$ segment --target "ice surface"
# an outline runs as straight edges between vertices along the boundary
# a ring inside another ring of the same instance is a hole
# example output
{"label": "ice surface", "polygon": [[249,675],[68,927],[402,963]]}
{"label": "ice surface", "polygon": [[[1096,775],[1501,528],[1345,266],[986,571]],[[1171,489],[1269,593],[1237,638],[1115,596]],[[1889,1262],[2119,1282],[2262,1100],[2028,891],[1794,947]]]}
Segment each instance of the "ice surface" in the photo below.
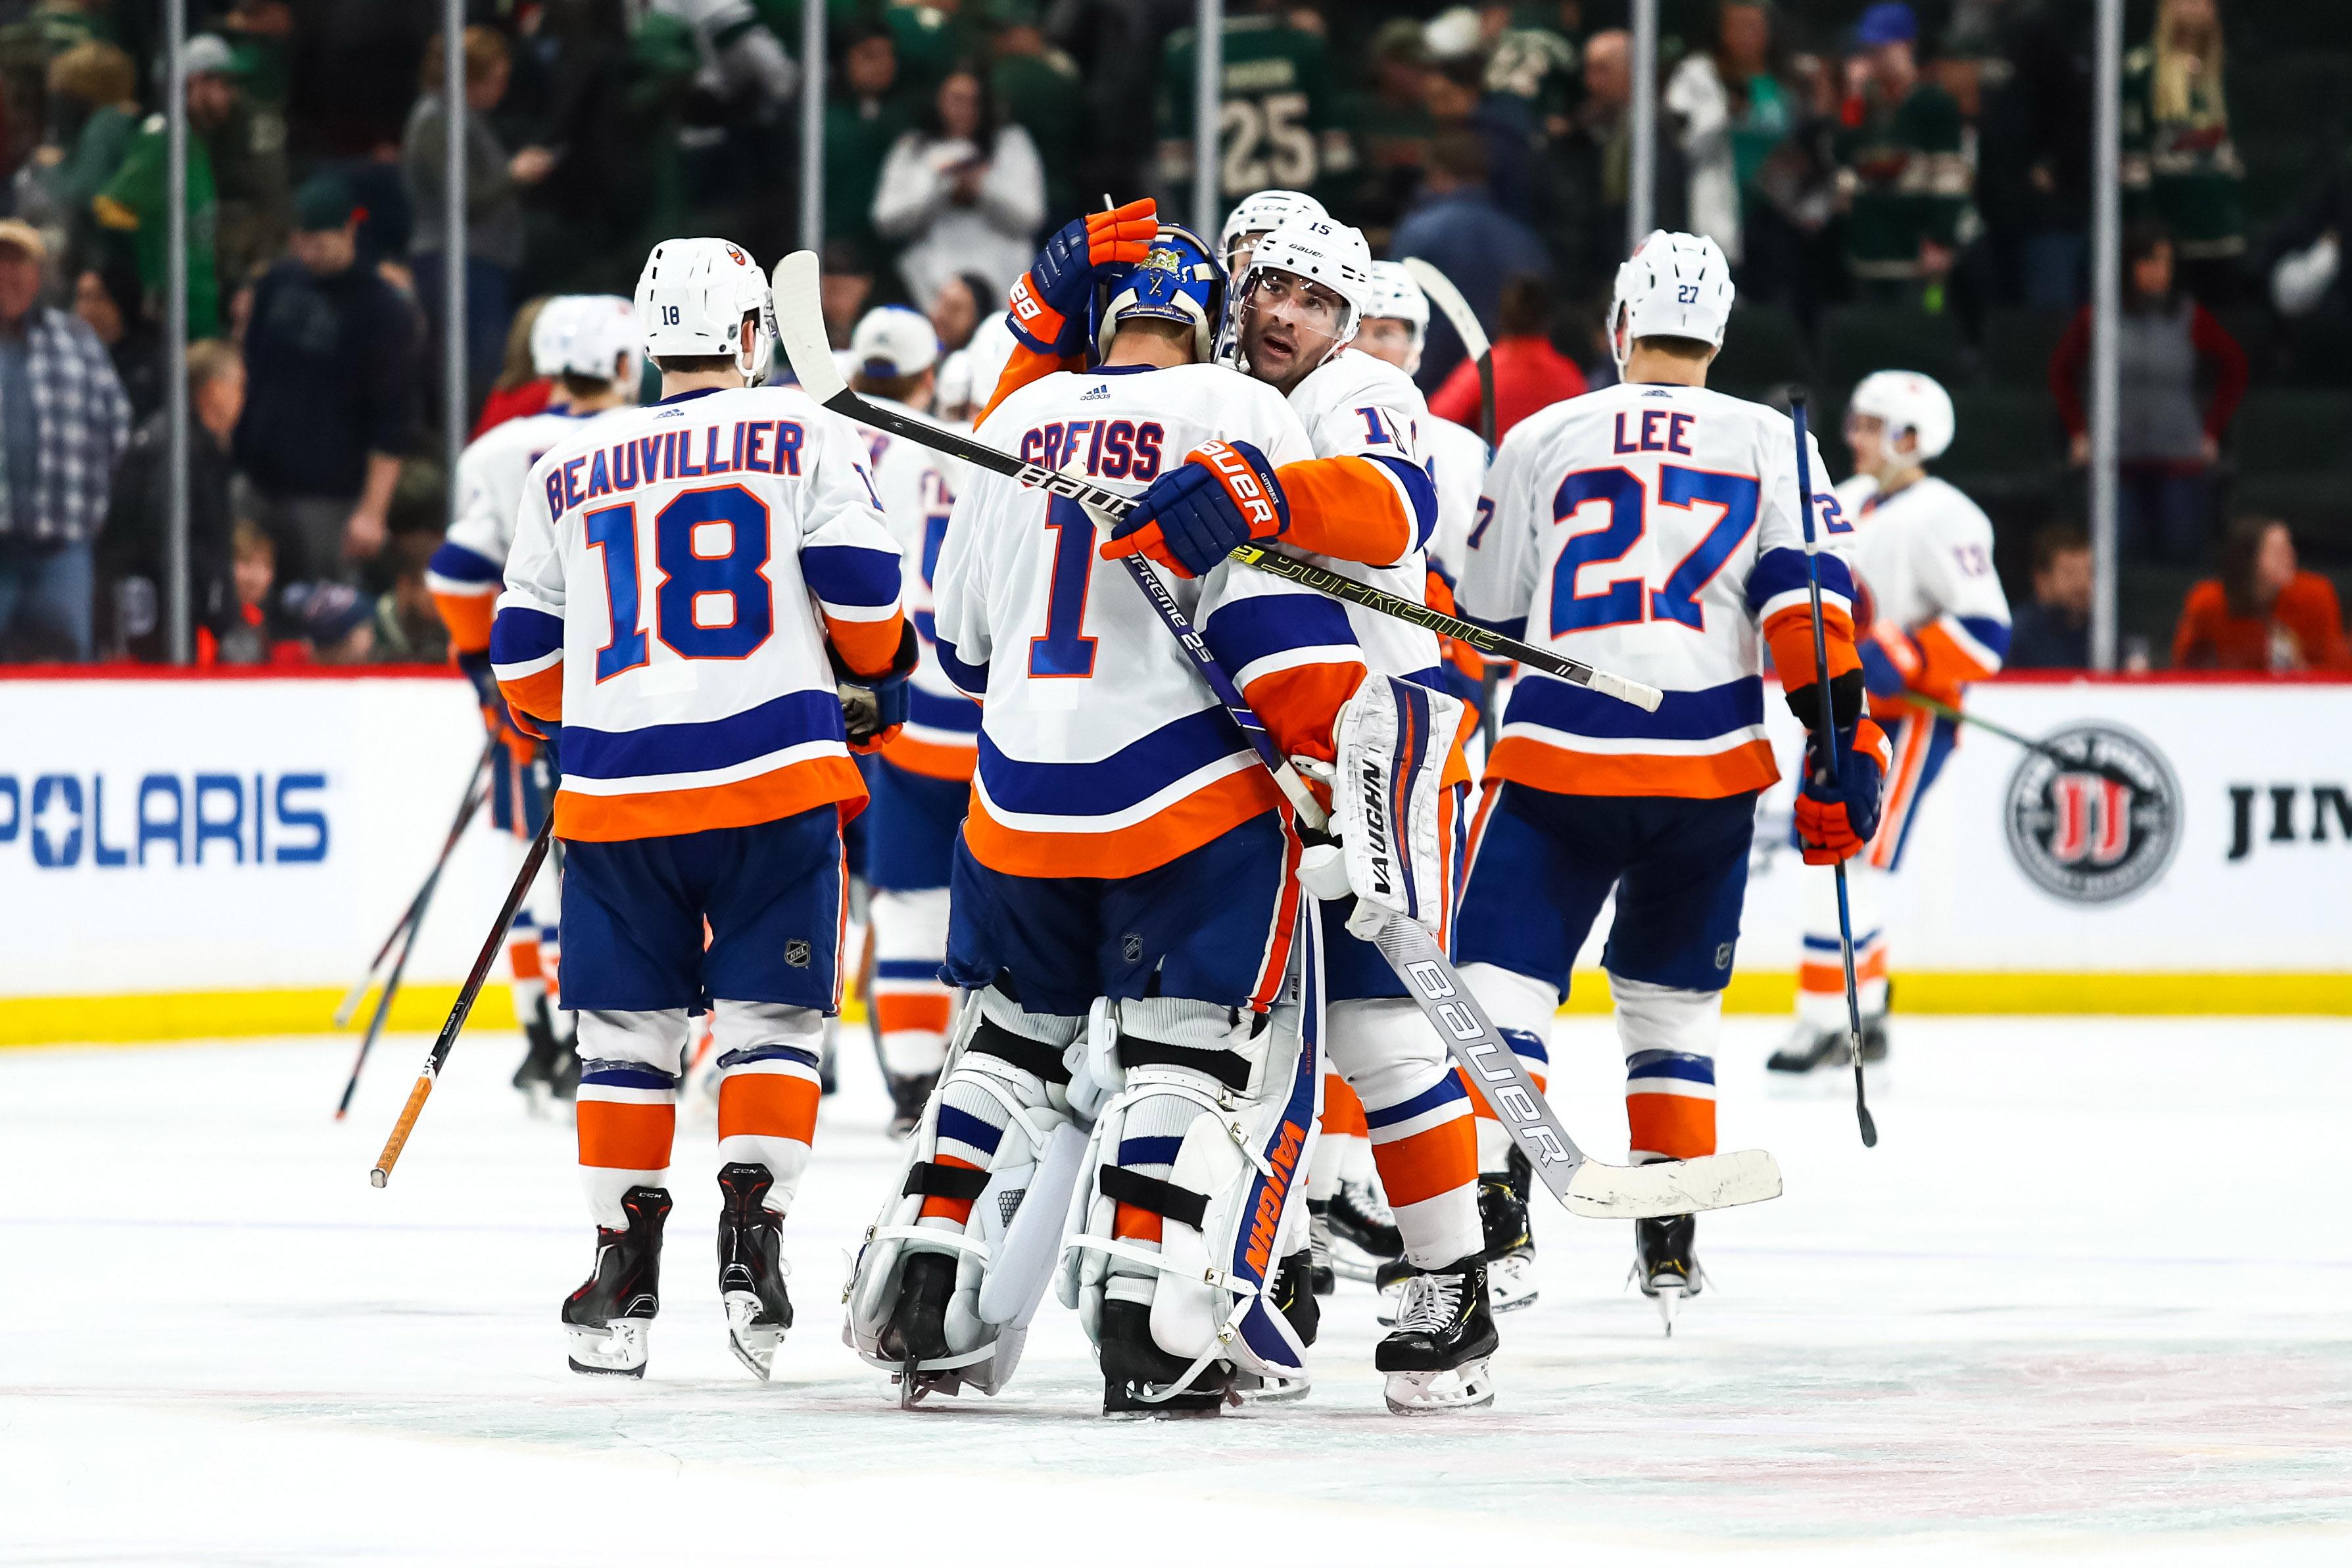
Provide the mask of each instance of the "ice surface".
{"label": "ice surface", "polygon": [[[787,1237],[800,1319],[763,1388],[730,1358],[714,1284],[711,1128],[682,1127],[662,1314],[643,1385],[569,1375],[556,1311],[591,1260],[565,1127],[525,1121],[505,1082],[520,1045],[496,1031],[466,1039],[387,1191],[365,1180],[425,1042],[388,1040],[346,1124],[329,1119],[349,1061],[345,1040],[0,1053],[0,1563],[994,1563],[1857,1562],[2352,1563],[2352,1028],[2337,1021],[1902,1019],[1877,1095],[1882,1146],[1860,1149],[1843,1080],[1776,1093],[1759,1067],[1781,1025],[1730,1019],[1722,1062],[1724,1143],[1772,1148],[1788,1176],[1785,1198],[1701,1220],[1700,1254],[1713,1282],[1664,1340],[1652,1307],[1623,1287],[1630,1227],[1539,1212],[1541,1301],[1504,1320],[1497,1406],[1483,1416],[1405,1422],[1381,1413],[1368,1287],[1328,1297],[1309,1402],[1192,1423],[1107,1424],[1076,1321],[1048,1301],[1013,1391],[908,1412],[839,1342],[843,1260],[892,1178],[885,1103],[861,1033],[845,1032],[842,1078]],[[1623,1157],[1620,1066],[1603,1025],[1564,1021],[1553,1052],[1569,1124],[1603,1158]]]}

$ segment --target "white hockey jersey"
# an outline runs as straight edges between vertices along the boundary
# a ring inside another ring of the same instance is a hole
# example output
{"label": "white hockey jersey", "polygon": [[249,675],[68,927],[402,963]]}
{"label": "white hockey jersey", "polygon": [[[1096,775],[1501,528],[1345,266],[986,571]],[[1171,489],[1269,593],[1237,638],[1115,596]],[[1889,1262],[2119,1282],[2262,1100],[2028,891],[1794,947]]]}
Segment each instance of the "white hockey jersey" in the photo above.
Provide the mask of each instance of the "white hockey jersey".
{"label": "white hockey jersey", "polygon": [[[1770,409],[1700,388],[1625,383],[1555,404],[1522,421],[1504,440],[1488,474],[1484,502],[1492,506],[1471,534],[1457,597],[1465,614],[1534,643],[1666,692],[1654,714],[1535,672],[1524,673],[1511,696],[1486,773],[1560,793],[1714,798],[1765,788],[1779,777],[1763,725],[1760,631],[1790,685],[1810,685],[1813,663],[1791,421]],[[1850,577],[1842,560],[1824,552],[1821,574],[1832,678],[1859,666],[1853,646]],[[1833,533],[1848,528],[1825,490],[1815,490],[1817,525]]]}
{"label": "white hockey jersey", "polygon": [[[949,680],[938,658],[932,585],[955,498],[966,468],[961,462],[905,439],[860,423],[856,427],[864,442],[876,490],[904,560],[902,589],[906,608],[919,635],[922,660],[908,685],[909,715],[903,730],[883,748],[883,757],[892,764],[929,777],[968,781],[973,773],[980,721],[980,707]],[[909,417],[922,418],[918,411],[869,394],[869,401]]]}
{"label": "white hockey jersey", "polygon": [[1437,502],[1437,524],[1428,550],[1433,561],[1449,579],[1459,579],[1466,553],[1468,536],[1476,524],[1489,455],[1487,445],[1475,432],[1433,414],[1424,415],[1418,428],[1417,444],[1433,482]]}
{"label": "white hockey jersey", "polygon": [[[1990,519],[1969,497],[1939,477],[1925,477],[1882,499],[1876,479],[1856,475],[1834,492],[1851,530],[1835,546],[1848,562],[1867,611],[1862,655],[1867,669],[1886,662],[1876,685],[1892,677],[1948,704],[1958,704],[1963,686],[1999,671],[2011,639],[2011,612],[1992,563],[1993,532]],[[1883,716],[1902,712],[1900,701],[1876,699],[1873,709]]]}
{"label": "white hockey jersey", "polygon": [[[982,863],[1013,875],[1129,877],[1169,862],[1280,803],[1274,783],[1121,561],[1101,559],[1095,521],[1076,503],[976,471],[958,497],[935,577],[937,648],[942,666],[965,692],[985,696],[966,844]],[[1277,466],[1312,455],[1297,418],[1275,391],[1218,366],[1054,372],[1008,393],[979,428],[983,442],[1134,494],[1210,439],[1249,441]],[[1244,567],[1223,562],[1201,580],[1162,580],[1285,750],[1329,752],[1331,718],[1362,677],[1362,659],[1338,603]]]}
{"label": "white hockey jersey", "polygon": [[880,512],[855,429],[793,387],[692,392],[592,423],[534,465],[526,484],[489,649],[494,670],[511,706],[536,719],[561,721],[562,780],[554,809],[557,834],[580,841],[658,837],[773,821],[832,802],[854,815],[866,795],[850,754],[826,644],[859,673],[887,670],[902,638],[899,551]]}
{"label": "white hockey jersey", "polygon": [[460,455],[456,470],[457,508],[455,519],[426,565],[425,581],[451,633],[452,647],[461,654],[488,649],[494,610],[512,542],[523,486],[531,467],[547,450],[577,433],[586,420],[597,417],[563,409],[545,411],[501,422],[468,444]]}

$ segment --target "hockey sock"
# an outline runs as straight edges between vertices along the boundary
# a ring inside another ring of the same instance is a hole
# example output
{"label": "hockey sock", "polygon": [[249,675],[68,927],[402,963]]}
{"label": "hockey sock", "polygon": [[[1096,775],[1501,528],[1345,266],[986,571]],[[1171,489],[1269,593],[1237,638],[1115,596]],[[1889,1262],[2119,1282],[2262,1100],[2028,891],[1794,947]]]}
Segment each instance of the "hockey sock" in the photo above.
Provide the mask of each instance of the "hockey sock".
{"label": "hockey sock", "polygon": [[[1539,1092],[1547,1090],[1549,1072],[1549,1044],[1552,1022],[1560,1002],[1560,993],[1547,982],[1490,964],[1475,963],[1463,967],[1462,974]],[[1477,1161],[1480,1171],[1491,1175],[1505,1172],[1511,1145],[1510,1136],[1474,1084],[1469,1087],[1476,1118]]]}
{"label": "hockey sock", "polygon": [[[1843,1030],[1848,1024],[1834,877],[1810,874],[1800,879],[1804,935],[1799,975],[1797,1007],[1800,1021],[1817,1031]],[[1882,883],[1886,873],[1871,865],[1865,853],[1846,862],[1849,916],[1853,935],[1858,1000],[1864,1019],[1883,1015],[1887,1009],[1887,953],[1880,912]]]}
{"label": "hockey sock", "polygon": [[510,967],[513,1006],[519,1026],[536,1017],[540,1002],[548,996],[550,988],[546,980],[539,927],[528,911],[519,911],[511,926],[507,950]]}
{"label": "hockey sock", "polygon": [[1632,1162],[1638,1164],[1712,1155],[1717,1148],[1715,1059],[1720,1030],[1722,992],[1695,991],[1650,984],[1611,975],[1617,1027],[1627,1066],[1626,1099]]}
{"label": "hockey sock", "polygon": [[876,955],[873,983],[874,1027],[887,1071],[897,1077],[937,1074],[944,1061],[953,992],[938,977],[946,951],[949,894],[946,888],[909,892],[875,892],[868,905]]}
{"label": "hockey sock", "polygon": [[1321,1203],[1332,1197],[1350,1165],[1353,1153],[1362,1148],[1367,1134],[1362,1103],[1338,1071],[1326,1071],[1323,1082],[1324,1102],[1318,1135],[1309,1171],[1306,1191],[1308,1200]]}
{"label": "hockey sock", "polygon": [[599,1227],[625,1230],[629,1222],[621,1200],[633,1186],[666,1187],[675,1129],[678,1061],[687,1026],[682,1009],[645,1011],[590,1011],[580,1014],[581,1081],[577,1101],[578,1157],[593,1215]]}
{"label": "hockey sock", "polygon": [[809,1156],[820,1095],[819,1070],[825,1020],[817,1009],[773,1003],[715,999],[712,1010],[713,1048],[720,1078],[718,1100],[719,1155],[722,1164],[756,1163],[765,1166],[774,1177],[764,1206],[780,1215],[787,1213]]}
{"label": "hockey sock", "polygon": [[1336,1002],[1328,1009],[1326,1049],[1356,1092],[1376,1165],[1409,1260],[1421,1268],[1436,1268],[1479,1250],[1483,1240],[1477,1207],[1478,1152],[1470,1092],[1413,1003],[1402,998]]}

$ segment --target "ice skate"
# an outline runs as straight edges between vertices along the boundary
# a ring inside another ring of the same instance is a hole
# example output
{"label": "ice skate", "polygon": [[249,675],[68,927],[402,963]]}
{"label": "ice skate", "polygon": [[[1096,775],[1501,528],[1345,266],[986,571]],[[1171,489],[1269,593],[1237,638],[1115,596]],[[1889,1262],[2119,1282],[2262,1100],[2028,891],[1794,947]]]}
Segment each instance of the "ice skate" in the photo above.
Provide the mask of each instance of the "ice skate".
{"label": "ice skate", "polygon": [[569,1102],[575,1097],[579,1073],[577,1055],[557,1033],[549,1006],[542,996],[521,1022],[527,1043],[526,1054],[511,1077],[511,1085],[524,1095],[529,1112],[535,1116],[547,1116],[555,1102]]}
{"label": "ice skate", "polygon": [[1536,1250],[1531,1237],[1527,1195],[1533,1171],[1526,1157],[1515,1148],[1510,1151],[1507,1171],[1500,1176],[1485,1175],[1480,1177],[1478,1204],[1484,1237],[1487,1290],[1491,1292],[1492,1310],[1497,1312],[1514,1311],[1534,1303],[1539,1291],[1535,1273]]}
{"label": "ice skate", "polygon": [[1340,1278],[1366,1281],[1373,1281],[1381,1265],[1402,1257],[1403,1246],[1392,1215],[1372,1186],[1343,1178],[1328,1207],[1331,1265]]}
{"label": "ice skate", "polygon": [[891,1074],[888,1078],[888,1089],[893,1103],[893,1116],[888,1130],[893,1138],[908,1137],[919,1124],[938,1080],[937,1073],[916,1073],[905,1075]]}
{"label": "ice skate", "polygon": [[1338,1277],[1332,1259],[1332,1239],[1328,1213],[1328,1201],[1309,1199],[1310,1275],[1312,1293],[1317,1296],[1335,1294]]}
{"label": "ice skate", "polygon": [[1388,1409],[1397,1415],[1437,1414],[1491,1406],[1494,1393],[1488,1360],[1499,1344],[1488,1301],[1486,1261],[1475,1255],[1438,1269],[1414,1270],[1405,1278],[1396,1328],[1375,1347],[1375,1368],[1387,1375],[1384,1396]]}
{"label": "ice skate", "polygon": [[1151,1337],[1150,1303],[1110,1297],[1102,1302],[1097,1353],[1105,1385],[1105,1416],[1175,1417],[1214,1415],[1237,1392],[1230,1364],[1219,1362],[1203,1368],[1181,1392],[1164,1392],[1182,1380],[1192,1363],[1160,1349]]}
{"label": "ice skate", "polygon": [[[1319,1331],[1319,1305],[1316,1296],[1331,1292],[1311,1286],[1318,1276],[1312,1249],[1286,1256],[1277,1270],[1273,1292],[1277,1308],[1289,1320],[1304,1345],[1313,1345]],[[1294,1376],[1274,1376],[1236,1370],[1233,1385],[1245,1404],[1285,1403],[1304,1399],[1311,1390],[1311,1379],[1303,1374]]]}
{"label": "ice skate", "polygon": [[738,1163],[726,1166],[718,1176],[723,1201],[718,1228],[719,1287],[728,1319],[731,1351],[749,1371],[763,1382],[769,1379],[775,1352],[794,1317],[785,1282],[790,1270],[780,1250],[781,1216],[765,1207],[764,1199],[772,1185],[772,1174],[762,1165]]}
{"label": "ice skate", "polygon": [[956,1284],[957,1264],[954,1256],[931,1250],[908,1254],[899,1274],[898,1301],[879,1339],[880,1353],[901,1366],[895,1378],[898,1385],[901,1408],[910,1408],[934,1391],[956,1395],[961,1388],[961,1377],[953,1371],[926,1373],[916,1370],[919,1362],[941,1358],[950,1354],[944,1322]]}
{"label": "ice skate", "polygon": [[630,1222],[625,1230],[598,1227],[596,1264],[590,1279],[566,1299],[561,1312],[571,1343],[570,1367],[578,1373],[643,1377],[647,1359],[650,1325],[658,1310],[658,1271],[663,1229],[672,1204],[666,1189],[641,1186],[628,1189],[621,1202]]}
{"label": "ice skate", "polygon": [[838,1018],[828,1018],[825,1021],[825,1029],[819,1063],[820,1097],[829,1097],[838,1091],[836,1044]]}
{"label": "ice skate", "polygon": [[1695,1216],[1636,1219],[1636,1258],[1632,1276],[1644,1295],[1655,1301],[1669,1338],[1681,1304],[1703,1291],[1706,1276],[1695,1259]]}
{"label": "ice skate", "polygon": [[[1769,1071],[1797,1075],[1825,1068],[1841,1069],[1851,1066],[1847,1029],[1842,1025],[1825,1030],[1801,1022],[1784,1045],[1767,1061]],[[1887,1028],[1885,1014],[1864,1019],[1862,1031],[1863,1059],[1865,1064],[1885,1061],[1887,1051]]]}

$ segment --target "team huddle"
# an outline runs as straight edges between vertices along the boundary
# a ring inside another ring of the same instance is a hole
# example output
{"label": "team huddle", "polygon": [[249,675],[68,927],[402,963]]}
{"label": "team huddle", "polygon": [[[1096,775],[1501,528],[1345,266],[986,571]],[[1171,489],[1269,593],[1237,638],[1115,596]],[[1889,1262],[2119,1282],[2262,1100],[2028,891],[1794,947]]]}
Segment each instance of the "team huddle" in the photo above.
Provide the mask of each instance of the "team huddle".
{"label": "team huddle", "polygon": [[[1806,497],[1789,417],[1705,387],[1733,304],[1727,263],[1710,239],[1654,234],[1620,270],[1609,327],[1620,382],[1528,416],[1496,448],[1430,414],[1412,380],[1432,307],[1412,277],[1300,193],[1265,191],[1235,209],[1214,246],[1136,202],[1068,225],[1013,289],[995,352],[947,367],[920,316],[887,307],[857,324],[841,369],[889,429],[854,423],[770,374],[782,283],[723,239],[670,240],[651,253],[634,299],[556,299],[532,339],[558,404],[485,434],[458,471],[462,507],[431,579],[500,747],[499,810],[522,841],[551,810],[563,870],[530,893],[509,948],[530,1048],[517,1084],[571,1099],[597,1240],[594,1271],[562,1307],[575,1371],[643,1375],[655,1314],[677,1102],[695,1071],[718,1106],[720,1287],[735,1354],[763,1380],[793,1315],[781,1230],[811,1152],[829,1027],[859,960],[844,947],[856,883],[872,932],[871,1015],[907,1155],[854,1264],[844,1337],[899,1383],[901,1399],[1008,1386],[1048,1285],[1096,1345],[1107,1413],[1211,1413],[1230,1401],[1304,1396],[1321,1303],[1341,1277],[1376,1284],[1386,1405],[1406,1416],[1490,1406],[1497,1314],[1534,1300],[1530,1161],[1406,983],[1397,930],[1441,953],[1539,1092],[1572,964],[1613,894],[1605,948],[1636,1166],[1716,1154],[1715,1061],[1761,793],[1780,777],[1764,728],[1767,662],[1809,736],[1793,831],[1807,863],[1892,870],[1955,729],[1906,695],[1948,703],[1999,665],[2008,630],[1983,514],[1923,469],[1952,438],[1951,402],[1926,377],[1886,371],[1856,388],[1847,423],[1857,477]],[[1664,692],[1654,710],[1523,664],[1513,679],[1461,642],[1246,563],[1255,546]],[[1810,1071],[1848,1050],[1838,923],[1807,932],[1798,1034],[1771,1066]],[[978,443],[1129,500],[1118,514],[909,440],[908,423],[962,403]],[[1689,1213],[1634,1219],[1634,1281],[1667,1317],[1704,1285]],[[1856,881],[1864,1058],[1885,1051],[1886,947],[1873,883]],[[640,353],[662,371],[663,401],[634,405]]]}

